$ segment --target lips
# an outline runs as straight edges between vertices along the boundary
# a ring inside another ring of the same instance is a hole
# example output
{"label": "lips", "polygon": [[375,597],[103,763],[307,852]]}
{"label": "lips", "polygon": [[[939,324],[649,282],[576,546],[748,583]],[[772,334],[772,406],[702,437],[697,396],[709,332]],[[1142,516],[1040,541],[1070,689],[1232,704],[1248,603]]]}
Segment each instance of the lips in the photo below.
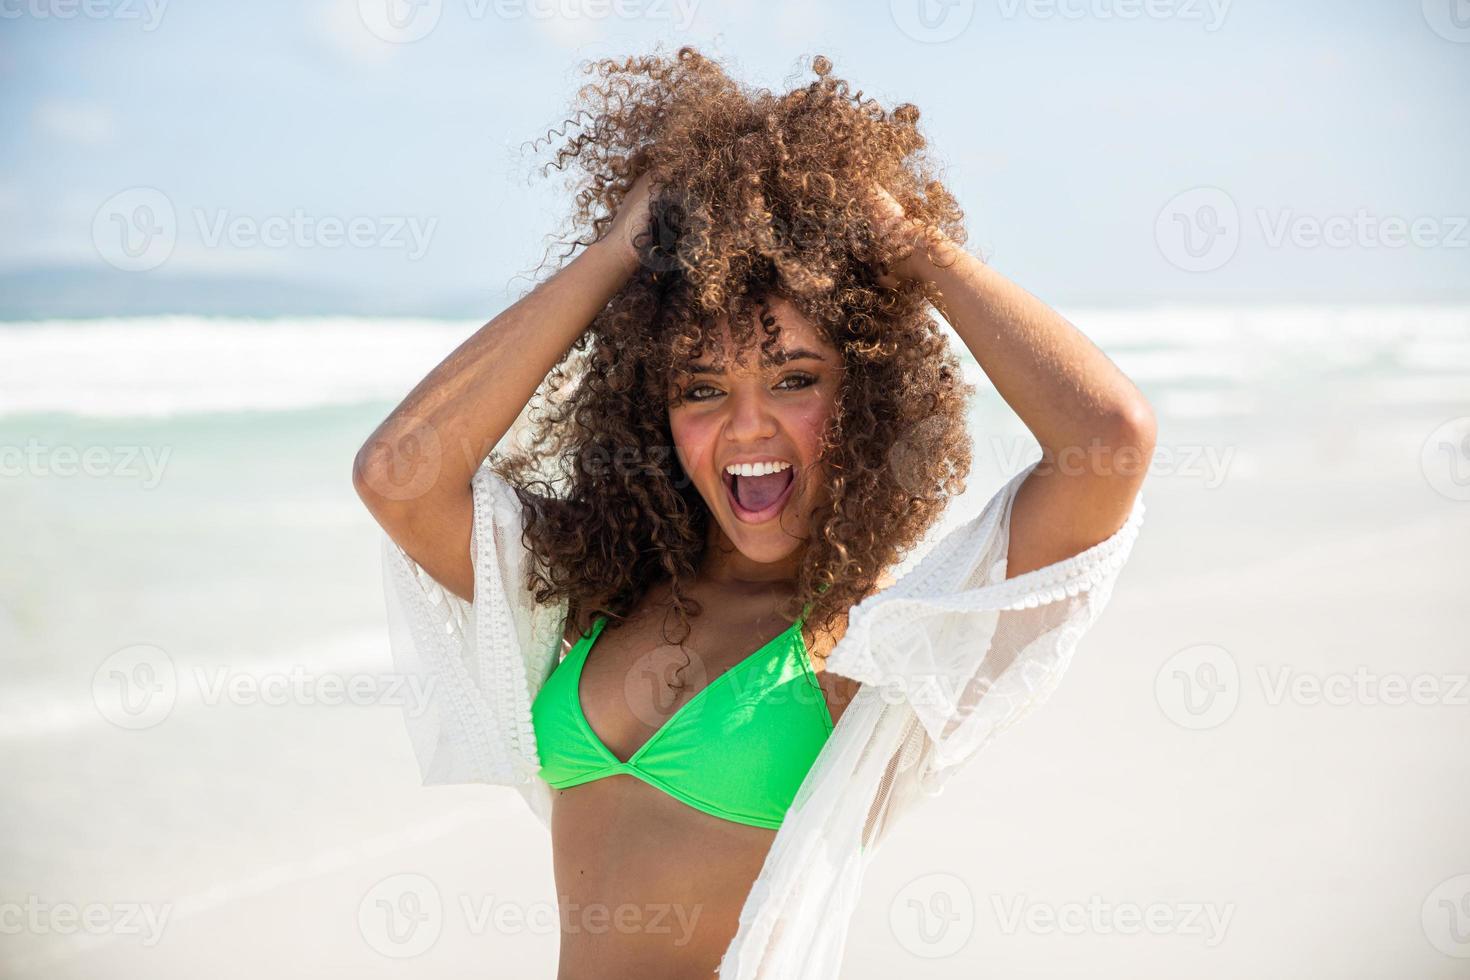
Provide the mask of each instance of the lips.
{"label": "lips", "polygon": [[779,514],[791,496],[796,483],[794,467],[785,471],[789,476],[786,486],[770,504],[758,511],[753,511],[744,507],[736,497],[734,486],[735,477],[728,473],[722,473],[722,482],[725,487],[728,501],[732,511],[738,519],[745,523],[756,524],[770,520]]}

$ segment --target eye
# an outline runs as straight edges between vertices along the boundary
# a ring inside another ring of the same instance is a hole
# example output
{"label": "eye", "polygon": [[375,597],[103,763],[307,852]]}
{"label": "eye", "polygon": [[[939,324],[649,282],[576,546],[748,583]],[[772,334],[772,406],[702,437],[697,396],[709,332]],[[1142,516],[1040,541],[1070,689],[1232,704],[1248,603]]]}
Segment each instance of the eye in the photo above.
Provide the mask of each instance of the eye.
{"label": "eye", "polygon": [[[697,402],[707,400],[720,392],[711,385],[705,383],[701,383],[693,386],[685,391],[684,397],[690,401]],[[697,394],[702,390],[706,390],[715,394],[703,395]]]}
{"label": "eye", "polygon": [[[719,389],[707,383],[696,383],[684,391],[683,399],[692,402],[700,402],[710,400],[722,393]],[[790,390],[799,390],[809,387],[818,382],[814,376],[803,373],[795,373],[784,378],[775,386],[779,389]],[[704,395],[700,392],[709,392]]]}

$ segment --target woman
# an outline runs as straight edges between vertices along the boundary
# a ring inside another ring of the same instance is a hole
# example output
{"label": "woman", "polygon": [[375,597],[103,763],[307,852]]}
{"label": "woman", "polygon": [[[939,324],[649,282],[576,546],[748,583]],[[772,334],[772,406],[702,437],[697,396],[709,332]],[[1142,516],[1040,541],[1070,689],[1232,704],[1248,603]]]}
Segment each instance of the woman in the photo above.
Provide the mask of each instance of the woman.
{"label": "woman", "polygon": [[[1140,491],[1155,436],[1148,403],[1106,357],[1060,316],[964,252],[960,209],[925,161],[914,106],[887,111],[849,91],[819,56],[812,83],[781,95],[742,87],[688,47],[676,56],[601,62],[584,94],[582,124],[555,157],[582,170],[575,258],[466,341],[415,388],[358,452],[353,483],[383,529],[393,651],[400,666],[434,679],[435,704],[408,720],[426,781],[514,784],[550,830],[562,929],[559,977],[835,977],[863,866],[896,817],[1049,691],[1109,594],[1143,516]],[[965,381],[927,304],[940,311],[1041,445],[1042,459],[1013,477],[978,515],[945,534],[899,582],[891,573],[933,527],[970,470]],[[540,388],[523,444],[493,453]]]}

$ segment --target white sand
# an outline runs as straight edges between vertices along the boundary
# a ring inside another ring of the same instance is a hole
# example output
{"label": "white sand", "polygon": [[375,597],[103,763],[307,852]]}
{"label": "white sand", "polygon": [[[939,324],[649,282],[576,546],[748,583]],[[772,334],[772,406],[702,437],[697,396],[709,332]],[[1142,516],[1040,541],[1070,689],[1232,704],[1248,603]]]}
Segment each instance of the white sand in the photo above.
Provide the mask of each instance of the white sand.
{"label": "white sand", "polygon": [[[1146,527],[1109,609],[1051,702],[989,748],[945,793],[902,825],[872,866],[849,938],[844,978],[1105,977],[1465,977],[1470,970],[1470,877],[1470,791],[1470,602],[1470,505],[1438,493],[1420,470],[1420,451],[1433,426],[1470,408],[1437,400],[1370,401],[1352,378],[1303,393],[1289,383],[1257,393],[1250,416],[1225,421],[1163,415],[1160,445],[1232,452],[1222,481],[1175,471],[1150,478]],[[9,903],[0,972],[15,977],[138,978],[554,977],[556,938],[544,913],[553,898],[548,838],[512,790],[486,787],[420,788],[395,708],[181,704],[167,722],[145,732],[123,732],[91,717],[4,742],[7,795],[0,901]],[[285,645],[312,610],[346,647],[299,657],[381,664],[375,528],[358,515],[295,521],[296,551],[272,550],[285,518],[237,526],[233,552],[207,539],[211,562],[194,573],[212,603],[167,624],[162,603],[128,612],[126,582],[97,602],[133,626],[113,640],[166,644],[182,666],[219,661],[190,643],[234,629],[234,664]],[[30,895],[43,902],[171,905],[172,916],[155,946],[134,935],[76,936],[9,926]],[[273,460],[334,501],[319,514],[352,514],[342,454],[366,416]],[[1239,675],[1216,695],[1230,715],[1192,731],[1180,676],[1202,676],[1189,651],[1205,644]],[[418,956],[399,959],[378,900],[428,888],[440,898],[414,939],[438,938]],[[1289,690],[1317,679],[1347,692],[1344,704],[1316,703]],[[1395,703],[1383,679],[1417,685],[1427,704]],[[85,685],[99,657],[80,654],[62,673]],[[76,589],[92,583],[84,561],[70,559]],[[286,586],[261,577],[274,567],[293,570]],[[32,621],[18,617],[7,629],[26,638]],[[205,598],[170,580],[167,595]],[[230,506],[261,503],[246,486]],[[9,691],[7,712],[35,703]]]}

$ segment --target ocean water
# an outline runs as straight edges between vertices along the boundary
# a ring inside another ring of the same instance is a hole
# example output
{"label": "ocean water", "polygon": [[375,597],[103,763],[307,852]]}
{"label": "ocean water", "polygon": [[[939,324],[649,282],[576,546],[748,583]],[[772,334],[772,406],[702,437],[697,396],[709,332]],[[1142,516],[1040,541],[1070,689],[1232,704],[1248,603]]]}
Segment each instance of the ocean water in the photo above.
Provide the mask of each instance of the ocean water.
{"label": "ocean water", "polygon": [[[97,713],[76,678],[113,650],[140,643],[252,663],[318,657],[366,664],[378,655],[376,559],[371,524],[349,486],[355,449],[413,384],[479,325],[471,322],[335,318],[247,320],[181,317],[0,324],[0,529],[8,560],[0,564],[0,637],[7,663],[0,737],[24,737],[89,728]],[[1083,310],[1065,312],[1146,392],[1161,421],[1154,481],[1247,481],[1271,465],[1274,479],[1310,479],[1321,460],[1333,463],[1337,479],[1374,476],[1371,460],[1355,472],[1351,447],[1374,432],[1403,438],[1406,448],[1470,407],[1470,307],[1430,307]],[[1001,479],[1035,457],[1035,444],[966,352],[964,368],[979,390],[971,411],[976,468],[959,511],[981,502]]]}
{"label": "ocean water", "polygon": [[[389,690],[378,557],[379,534],[351,491],[350,468],[355,449],[408,390],[479,323],[341,318],[254,320],[171,317],[0,324],[0,644],[5,672],[0,687],[0,898],[167,903],[186,918],[351,860],[350,846],[459,820],[421,793],[398,717],[406,692]],[[1388,514],[1407,521],[1453,494],[1461,471],[1423,472],[1433,433],[1470,414],[1470,307],[1174,308],[1064,311],[1147,393],[1160,418],[1160,451],[1147,492],[1196,536],[1179,544],[1224,567],[1302,535],[1304,513],[1324,540]],[[979,391],[971,412],[977,464],[963,507],[972,509],[1034,454],[1034,444],[971,359],[966,366]],[[6,938],[0,964],[19,975],[69,975],[96,944],[135,940],[41,931]],[[1130,582],[1164,587],[1179,570],[1161,555],[1130,569]],[[150,707],[128,700],[129,683],[164,692]],[[352,698],[333,693],[349,679],[361,685]]]}

